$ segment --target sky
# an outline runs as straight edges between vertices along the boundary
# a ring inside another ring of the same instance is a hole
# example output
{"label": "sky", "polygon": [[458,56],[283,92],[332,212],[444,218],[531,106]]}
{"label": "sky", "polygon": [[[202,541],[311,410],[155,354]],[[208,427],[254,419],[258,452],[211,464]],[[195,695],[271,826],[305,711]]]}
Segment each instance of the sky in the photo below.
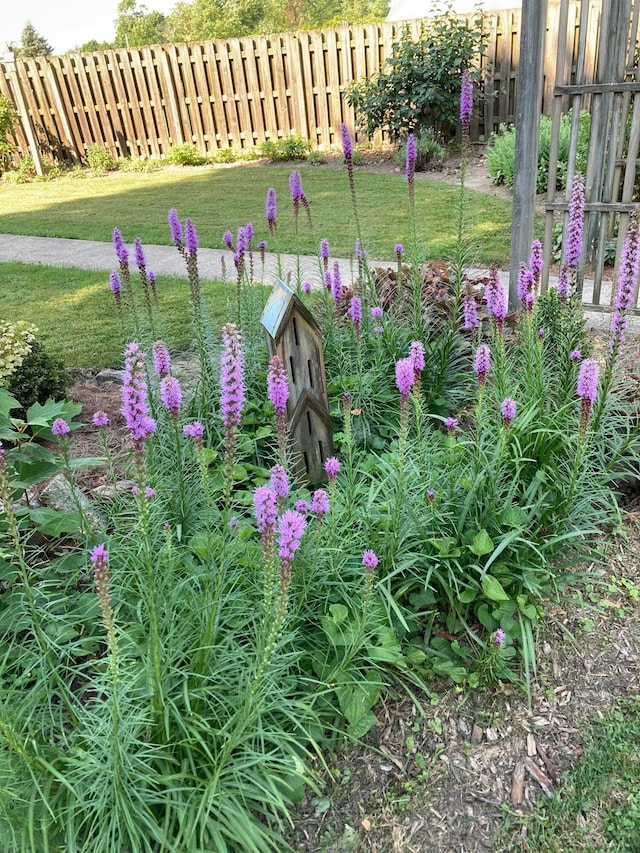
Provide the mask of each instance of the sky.
{"label": "sky", "polygon": [[[92,39],[99,41],[112,41],[115,34],[115,23],[119,0],[27,0],[3,0],[0,18],[0,57],[5,54],[7,42],[20,43],[22,30],[28,21],[32,23],[38,33],[45,38],[52,47],[55,54],[62,54]],[[138,7],[145,5],[148,11],[157,11],[166,14],[172,9],[177,0],[147,0],[142,4],[138,2]]]}

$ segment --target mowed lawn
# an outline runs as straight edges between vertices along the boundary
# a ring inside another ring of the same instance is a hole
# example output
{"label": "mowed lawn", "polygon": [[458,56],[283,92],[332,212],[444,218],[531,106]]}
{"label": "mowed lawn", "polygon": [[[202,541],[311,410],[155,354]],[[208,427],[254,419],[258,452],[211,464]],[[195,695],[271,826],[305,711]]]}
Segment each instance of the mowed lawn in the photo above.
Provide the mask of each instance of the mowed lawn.
{"label": "mowed lawn", "polygon": [[[357,231],[346,170],[333,167],[293,163],[282,165],[251,164],[226,167],[166,168],[150,173],[112,173],[97,177],[86,170],[49,181],[20,184],[0,183],[0,233],[108,241],[116,225],[128,241],[139,235],[146,244],[170,244],[167,211],[174,206],[182,219],[189,216],[195,223],[202,247],[222,248],[222,234],[252,221],[257,240],[266,239],[270,250],[316,254],[320,239],[328,237],[333,255],[347,257],[353,254]],[[391,174],[355,170],[356,196],[363,243],[371,258],[390,259],[396,243],[409,244],[411,232],[407,185],[403,172]],[[415,209],[420,250],[429,258],[446,257],[454,252],[458,218],[459,186],[421,176],[416,177]],[[467,230],[471,262],[482,266],[494,262],[503,265],[508,259],[511,221],[511,201],[469,190],[465,194]],[[288,182],[292,170],[299,169],[311,212],[311,227],[302,213],[296,233]],[[265,198],[269,187],[276,188],[278,207],[276,238],[268,233],[265,216]]]}

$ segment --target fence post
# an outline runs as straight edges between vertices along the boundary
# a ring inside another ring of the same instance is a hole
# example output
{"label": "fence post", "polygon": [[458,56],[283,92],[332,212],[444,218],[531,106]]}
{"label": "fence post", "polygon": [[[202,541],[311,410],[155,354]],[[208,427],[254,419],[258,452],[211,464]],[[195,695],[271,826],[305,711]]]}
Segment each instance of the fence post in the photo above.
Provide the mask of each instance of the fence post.
{"label": "fence post", "polygon": [[535,201],[539,134],[542,94],[544,53],[547,13],[547,0],[523,0],[522,7],[516,119],[516,140],[511,236],[509,290],[509,310],[513,312],[517,302],[517,283],[520,264],[528,261],[534,230]]}
{"label": "fence post", "polygon": [[9,76],[9,85],[12,90],[14,101],[17,107],[20,120],[29,146],[30,152],[34,162],[36,173],[43,176],[43,169],[39,146],[31,118],[26,103],[17,71],[16,64],[13,53],[8,53],[5,58],[5,63]]}

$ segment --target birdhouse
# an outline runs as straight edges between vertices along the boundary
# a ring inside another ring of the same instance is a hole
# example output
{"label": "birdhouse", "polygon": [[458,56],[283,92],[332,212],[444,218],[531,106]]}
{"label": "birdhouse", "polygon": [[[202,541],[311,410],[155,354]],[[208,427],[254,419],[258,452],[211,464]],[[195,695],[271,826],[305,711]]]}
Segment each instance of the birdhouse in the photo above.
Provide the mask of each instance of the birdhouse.
{"label": "birdhouse", "polygon": [[287,374],[289,390],[286,413],[294,457],[294,472],[311,483],[317,483],[326,478],[324,467],[325,459],[333,454],[332,424],[329,412],[322,344],[321,329],[314,317],[292,290],[283,281],[277,281],[264,309],[261,321],[266,333],[267,346],[270,357],[276,354],[281,358]]}

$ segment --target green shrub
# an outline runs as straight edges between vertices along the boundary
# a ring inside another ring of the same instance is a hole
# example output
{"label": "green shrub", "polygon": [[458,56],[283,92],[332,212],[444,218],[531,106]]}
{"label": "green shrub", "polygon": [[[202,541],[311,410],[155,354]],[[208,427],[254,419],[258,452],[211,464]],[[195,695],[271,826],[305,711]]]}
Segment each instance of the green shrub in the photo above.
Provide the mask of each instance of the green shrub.
{"label": "green shrub", "polygon": [[71,382],[63,363],[60,359],[50,354],[42,343],[36,340],[32,343],[30,352],[25,355],[21,363],[13,372],[6,382],[6,389],[20,402],[23,412],[35,403],[44,404],[48,399],[59,400],[64,398]]}
{"label": "green shrub", "polygon": [[192,143],[185,143],[172,146],[167,158],[167,162],[175,165],[188,166],[196,166],[206,164],[206,157],[203,156]]}
{"label": "green shrub", "polygon": [[[415,167],[416,171],[422,171],[432,166],[440,164],[446,159],[447,152],[445,147],[437,137],[435,133],[431,128],[427,128],[425,132],[418,138],[417,153],[417,157]],[[404,142],[398,149],[396,153],[395,159],[398,164],[404,165],[406,158],[406,145]]]}
{"label": "green shrub", "polygon": [[382,71],[353,85],[347,93],[347,100],[355,109],[358,126],[370,136],[380,129],[387,130],[394,141],[412,132],[421,135],[429,127],[450,137],[458,124],[461,77],[463,71],[476,65],[485,45],[480,18],[472,27],[449,11],[424,23],[420,36],[413,42],[407,27],[400,40],[393,45],[391,54]]}
{"label": "green shrub", "polygon": [[94,145],[87,148],[86,156],[89,167],[97,174],[103,174],[116,168],[116,162],[110,152],[104,146]]}
{"label": "green shrub", "polygon": [[261,155],[272,162],[277,162],[306,159],[310,150],[309,141],[299,134],[294,134],[288,137],[275,140],[267,140],[259,145]]}
{"label": "green shrub", "polygon": [[24,155],[21,160],[18,168],[6,171],[2,177],[9,183],[22,184],[31,182],[36,176],[36,171],[34,159],[31,155]]}
{"label": "green shrub", "polygon": [[236,151],[231,147],[225,147],[227,148],[222,148],[216,151],[210,156],[210,160],[215,163],[220,163],[220,164],[237,162],[238,157]]}
{"label": "green shrub", "polygon": [[0,95],[0,174],[10,166],[17,149],[15,142],[11,141],[10,137],[18,120],[18,115],[12,102],[5,95]]}
{"label": "green shrub", "polygon": [[[514,181],[515,157],[515,126],[502,124],[498,133],[492,134],[487,147],[486,154],[489,173],[495,184],[504,184],[511,187]],[[539,193],[547,191],[547,185],[552,126],[552,121],[549,116],[543,115],[540,122],[538,162],[536,187]],[[570,113],[561,117],[558,153],[557,178],[556,187],[563,190],[566,184],[571,122]],[[585,173],[590,131],[590,113],[582,112],[580,116],[576,158],[576,167],[579,172]]]}
{"label": "green shrub", "polygon": [[117,166],[119,171],[135,173],[150,173],[160,170],[161,164],[158,160],[148,159],[140,159],[127,158],[120,161],[119,160]]}

